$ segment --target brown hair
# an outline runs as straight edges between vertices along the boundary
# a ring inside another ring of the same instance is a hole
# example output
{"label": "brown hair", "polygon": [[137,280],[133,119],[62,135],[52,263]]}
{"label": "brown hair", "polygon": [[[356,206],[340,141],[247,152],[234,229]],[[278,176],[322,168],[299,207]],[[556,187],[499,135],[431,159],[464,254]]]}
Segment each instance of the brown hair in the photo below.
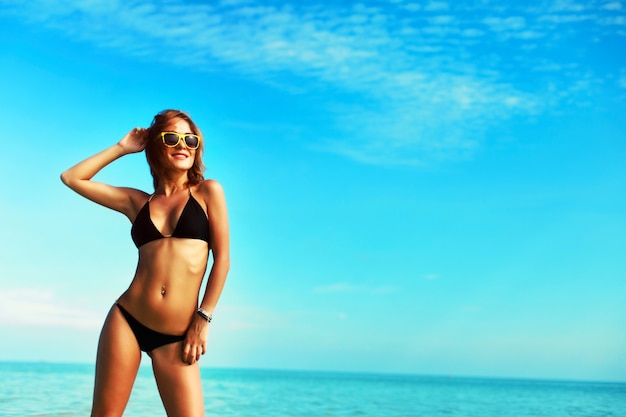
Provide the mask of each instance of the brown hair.
{"label": "brown hair", "polygon": [[188,171],[188,186],[196,185],[204,180],[203,172],[204,166],[202,160],[204,140],[198,127],[192,120],[188,114],[179,110],[168,109],[162,111],[155,115],[151,124],[148,130],[148,136],[145,151],[151,174],[153,178],[153,182],[155,189],[158,187],[160,178],[164,176],[165,170],[165,150],[160,135],[174,119],[181,119],[186,121],[189,125],[192,133],[197,135],[201,138],[199,146],[196,150],[194,163]]}

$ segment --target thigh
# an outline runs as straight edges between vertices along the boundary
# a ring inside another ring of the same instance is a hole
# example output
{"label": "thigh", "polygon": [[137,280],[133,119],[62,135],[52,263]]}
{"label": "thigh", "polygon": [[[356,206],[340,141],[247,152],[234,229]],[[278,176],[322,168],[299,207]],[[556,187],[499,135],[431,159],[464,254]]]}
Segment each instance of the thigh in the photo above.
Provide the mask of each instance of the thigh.
{"label": "thigh", "polygon": [[101,333],[98,347],[92,416],[121,416],[128,401],[141,359],[141,352],[135,337],[119,309],[114,305],[109,312]]}
{"label": "thigh", "polygon": [[204,408],[199,366],[197,362],[192,365],[182,363],[182,342],[177,342],[160,347],[150,352],[152,360],[154,374],[161,397],[168,416],[173,417],[187,417],[204,416]]}

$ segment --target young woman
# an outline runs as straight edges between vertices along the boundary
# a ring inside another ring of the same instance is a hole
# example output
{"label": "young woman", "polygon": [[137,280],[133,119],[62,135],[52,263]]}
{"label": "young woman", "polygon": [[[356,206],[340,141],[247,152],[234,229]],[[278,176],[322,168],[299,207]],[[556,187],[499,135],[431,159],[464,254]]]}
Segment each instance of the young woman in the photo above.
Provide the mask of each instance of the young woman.
{"label": "young woman", "polygon": [[[150,356],[157,385],[168,416],[204,416],[204,409],[198,361],[206,351],[209,323],[223,288],[230,265],[228,221],[224,194],[219,182],[203,179],[203,139],[198,128],[188,115],[178,110],[166,110],[156,115],[150,127],[133,129],[116,144],[68,169],[61,176],[63,182],[79,194],[97,203],[122,213],[132,222],[131,236],[139,252],[138,266],[130,286],[118,299],[109,312],[101,333],[98,347],[92,416],[121,416],[127,404],[140,362],[142,350]],[[137,189],[116,187],[90,180],[96,173],[119,157],[145,150],[156,190],[150,195]],[[203,297],[199,299],[202,280],[207,268],[210,250],[214,257]]]}

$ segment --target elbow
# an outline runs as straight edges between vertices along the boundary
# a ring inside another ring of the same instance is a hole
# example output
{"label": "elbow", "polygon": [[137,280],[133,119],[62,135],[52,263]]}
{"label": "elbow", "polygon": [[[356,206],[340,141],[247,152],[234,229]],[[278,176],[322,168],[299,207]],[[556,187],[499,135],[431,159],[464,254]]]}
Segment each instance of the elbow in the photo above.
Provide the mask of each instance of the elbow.
{"label": "elbow", "polygon": [[60,176],[61,181],[67,186],[72,189],[75,189],[76,182],[76,178],[70,173],[68,171],[64,171]]}
{"label": "elbow", "polygon": [[224,271],[228,272],[230,269],[231,264],[230,260],[230,256],[227,256],[222,262],[222,266],[224,270]]}
{"label": "elbow", "polygon": [[215,264],[219,266],[220,270],[221,270],[227,273],[229,271],[231,263],[230,260],[230,255],[228,254],[220,254],[219,256],[215,256]]}
{"label": "elbow", "polygon": [[68,171],[63,171],[65,172],[61,173],[60,178],[64,185],[69,186],[70,181],[70,177],[67,172]]}

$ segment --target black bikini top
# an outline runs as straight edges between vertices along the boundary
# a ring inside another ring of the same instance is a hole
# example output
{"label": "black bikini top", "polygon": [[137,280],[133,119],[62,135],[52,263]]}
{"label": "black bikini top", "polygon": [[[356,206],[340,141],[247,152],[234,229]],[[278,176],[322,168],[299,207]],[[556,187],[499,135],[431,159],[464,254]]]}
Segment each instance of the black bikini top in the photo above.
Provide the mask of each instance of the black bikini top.
{"label": "black bikini top", "polygon": [[137,248],[139,248],[145,244],[155,240],[171,237],[180,238],[198,239],[203,240],[210,244],[210,228],[207,216],[201,206],[193,196],[189,189],[189,198],[185,206],[171,235],[164,236],[156,227],[152,221],[150,215],[149,203],[153,196],[151,196],[139,212],[136,217],[131,229],[131,236]]}

